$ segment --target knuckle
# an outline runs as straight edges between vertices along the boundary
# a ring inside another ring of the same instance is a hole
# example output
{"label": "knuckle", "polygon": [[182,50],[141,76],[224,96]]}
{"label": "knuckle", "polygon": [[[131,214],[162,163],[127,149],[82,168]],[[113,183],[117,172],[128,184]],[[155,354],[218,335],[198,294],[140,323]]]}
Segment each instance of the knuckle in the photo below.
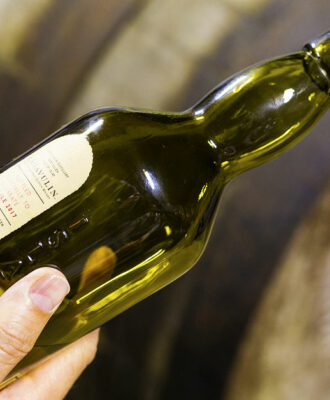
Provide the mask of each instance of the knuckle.
{"label": "knuckle", "polygon": [[0,352],[9,363],[12,361],[14,363],[18,361],[15,361],[22,358],[32,349],[33,345],[28,339],[27,341],[26,335],[22,332],[22,328],[15,326],[15,324],[9,324],[6,326],[0,326]]}

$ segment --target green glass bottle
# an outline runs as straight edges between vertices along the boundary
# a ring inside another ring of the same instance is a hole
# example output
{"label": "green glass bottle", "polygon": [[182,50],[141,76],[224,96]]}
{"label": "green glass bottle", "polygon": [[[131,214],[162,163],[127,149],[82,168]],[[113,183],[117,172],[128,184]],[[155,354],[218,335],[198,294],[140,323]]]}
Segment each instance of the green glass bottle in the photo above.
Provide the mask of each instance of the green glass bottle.
{"label": "green glass bottle", "polygon": [[270,60],[245,69],[218,86],[195,106],[181,113],[167,113],[121,108],[111,108],[94,111],[74,121],[11,163],[0,170],[0,285],[3,290],[32,270],[46,264],[58,265],[67,277],[71,286],[71,291],[46,327],[33,350],[12,373],[19,375],[26,367],[85,334],[177,278],[192,267],[200,257],[207,242],[223,188],[235,175],[261,164],[280,154],[302,138],[330,106],[330,32],[303,47],[303,51]]}

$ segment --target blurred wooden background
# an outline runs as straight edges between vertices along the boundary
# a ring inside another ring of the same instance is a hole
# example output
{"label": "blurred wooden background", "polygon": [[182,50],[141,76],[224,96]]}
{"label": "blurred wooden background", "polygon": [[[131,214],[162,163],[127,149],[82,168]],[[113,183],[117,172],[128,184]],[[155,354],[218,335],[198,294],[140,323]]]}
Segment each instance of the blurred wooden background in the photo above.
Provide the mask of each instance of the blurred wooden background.
{"label": "blurred wooden background", "polygon": [[[72,400],[98,398],[156,400],[168,399],[325,400],[330,398],[330,296],[326,293],[330,285],[328,246],[330,234],[326,221],[330,219],[328,182],[330,174],[330,114],[328,114],[306,139],[283,156],[236,179],[227,187],[207,251],[197,266],[180,280],[111,321],[103,328],[97,359],[81,377],[67,397]],[[263,59],[300,49],[305,42],[330,29],[330,2],[326,0],[166,0],[1,0],[0,5],[0,164],[5,163],[81,113],[103,106],[127,106],[167,110],[182,110],[191,105],[223,79],[245,67]]]}

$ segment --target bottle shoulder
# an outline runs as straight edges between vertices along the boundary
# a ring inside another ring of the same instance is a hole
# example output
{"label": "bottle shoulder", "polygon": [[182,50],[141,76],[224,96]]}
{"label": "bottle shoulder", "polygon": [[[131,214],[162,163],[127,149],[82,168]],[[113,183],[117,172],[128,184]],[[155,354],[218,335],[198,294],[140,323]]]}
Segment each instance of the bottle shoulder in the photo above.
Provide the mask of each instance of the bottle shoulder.
{"label": "bottle shoulder", "polygon": [[160,115],[151,115],[140,112],[126,114],[124,118],[111,116],[97,135],[91,138],[94,155],[97,165],[95,169],[95,174],[103,170],[119,179],[136,184],[142,192],[148,193],[162,202],[184,206],[191,198],[198,198],[200,192],[207,181],[213,179],[219,172],[219,167],[217,163],[217,154],[210,146],[207,138],[202,132],[192,117],[177,118],[173,121],[172,116]]}

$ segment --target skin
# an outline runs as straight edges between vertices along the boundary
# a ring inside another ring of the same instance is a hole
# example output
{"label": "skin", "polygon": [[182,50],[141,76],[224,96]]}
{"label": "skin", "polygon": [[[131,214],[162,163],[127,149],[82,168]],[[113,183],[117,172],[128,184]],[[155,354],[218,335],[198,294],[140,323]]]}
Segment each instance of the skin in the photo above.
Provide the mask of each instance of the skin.
{"label": "skin", "polygon": [[[34,284],[46,276],[58,278],[62,281],[68,282],[63,274],[57,269],[49,267],[43,267],[34,271],[10,287],[0,298],[0,380],[1,382],[20,360],[30,351],[47,322],[66,294],[57,296],[55,307],[49,312],[42,309],[31,298],[30,294]],[[93,360],[96,355],[99,331],[96,330],[61,350],[43,363],[38,365],[24,376],[7,387],[0,392],[0,400],[18,399],[23,400],[45,400],[60,400],[64,398],[74,383],[83,371]],[[60,289],[57,293],[61,293]]]}

